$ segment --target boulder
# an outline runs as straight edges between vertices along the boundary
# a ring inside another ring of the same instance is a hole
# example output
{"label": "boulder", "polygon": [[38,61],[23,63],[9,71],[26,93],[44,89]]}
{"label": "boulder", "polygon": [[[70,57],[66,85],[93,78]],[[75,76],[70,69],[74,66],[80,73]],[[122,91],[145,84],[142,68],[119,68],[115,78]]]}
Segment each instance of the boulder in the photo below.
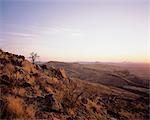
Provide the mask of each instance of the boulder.
{"label": "boulder", "polygon": [[41,65],[41,67],[43,70],[47,70],[48,69],[46,65]]}
{"label": "boulder", "polygon": [[56,112],[60,111],[61,107],[61,106],[58,101],[57,101],[53,95],[54,94],[49,94],[47,95],[42,97],[38,97],[37,101],[38,99],[38,103],[40,103],[41,109],[43,111],[52,112],[50,111]]}
{"label": "boulder", "polygon": [[53,95],[54,94],[48,94],[50,95],[46,95],[44,99],[45,99],[45,103],[46,103],[48,107],[49,105],[49,110],[52,111],[59,111],[61,107],[60,105]]}
{"label": "boulder", "polygon": [[59,69],[59,70],[62,77],[66,79],[68,78],[64,69],[62,68]]}

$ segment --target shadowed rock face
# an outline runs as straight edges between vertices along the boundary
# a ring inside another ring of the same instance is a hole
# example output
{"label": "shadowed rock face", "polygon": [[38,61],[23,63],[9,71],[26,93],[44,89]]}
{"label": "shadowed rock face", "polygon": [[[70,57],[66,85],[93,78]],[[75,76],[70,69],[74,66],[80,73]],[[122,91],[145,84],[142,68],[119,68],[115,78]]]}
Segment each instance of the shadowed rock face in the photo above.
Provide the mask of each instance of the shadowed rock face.
{"label": "shadowed rock face", "polygon": [[141,93],[129,91],[127,87],[125,89],[93,83],[90,83],[86,81],[82,81],[77,79],[70,79],[66,74],[65,70],[62,68],[57,69],[52,67],[42,66],[40,67],[39,65],[33,64],[28,61],[22,56],[16,55],[0,50],[0,90],[1,94],[0,101],[0,109],[1,113],[0,115],[0,119],[43,119],[58,120],[56,119],[65,120],[108,120],[106,119],[112,120],[116,119],[120,120],[135,119],[139,119],[141,120],[148,119],[149,115],[148,113],[149,105],[149,100],[147,96]]}

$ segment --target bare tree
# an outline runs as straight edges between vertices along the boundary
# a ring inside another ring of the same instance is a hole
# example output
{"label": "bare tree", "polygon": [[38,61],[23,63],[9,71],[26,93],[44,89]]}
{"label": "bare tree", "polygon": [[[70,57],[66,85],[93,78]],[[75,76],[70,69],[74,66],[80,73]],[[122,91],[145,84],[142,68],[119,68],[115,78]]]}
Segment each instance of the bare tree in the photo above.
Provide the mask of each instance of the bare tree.
{"label": "bare tree", "polygon": [[30,53],[30,57],[29,57],[32,61],[33,65],[34,64],[36,59],[40,57],[36,54],[38,53],[31,52],[33,53]]}

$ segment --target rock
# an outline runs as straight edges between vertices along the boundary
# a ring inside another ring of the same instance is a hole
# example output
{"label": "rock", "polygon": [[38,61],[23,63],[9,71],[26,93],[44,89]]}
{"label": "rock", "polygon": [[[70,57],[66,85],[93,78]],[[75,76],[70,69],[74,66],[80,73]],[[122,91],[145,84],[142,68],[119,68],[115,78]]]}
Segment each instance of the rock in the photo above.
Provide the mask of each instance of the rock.
{"label": "rock", "polygon": [[67,79],[68,78],[64,69],[62,68],[59,69],[61,75],[62,75],[63,78]]}
{"label": "rock", "polygon": [[3,52],[0,48],[0,54],[1,56]]}
{"label": "rock", "polygon": [[33,72],[31,73],[37,73],[36,65],[31,64],[29,61],[26,60],[22,62],[22,69],[27,72],[29,73]]}
{"label": "rock", "polygon": [[11,61],[12,64],[17,65],[19,64],[17,64],[18,60],[17,62],[17,57],[16,56],[12,56]]}
{"label": "rock", "polygon": [[0,93],[2,97],[3,94],[7,94],[11,93],[11,88],[10,90],[8,86],[5,85],[7,84],[2,84],[1,82]]}
{"label": "rock", "polygon": [[60,111],[61,107],[61,106],[58,102],[54,97],[53,94],[49,94],[47,95],[42,97],[38,97],[37,99],[39,104],[40,104],[41,108],[41,110],[49,112],[54,111],[52,112],[56,112]]}
{"label": "rock", "polygon": [[25,82],[20,86],[24,88],[28,87],[32,87],[33,86],[29,83]]}
{"label": "rock", "polygon": [[46,104],[50,107],[50,111],[59,111],[60,109],[60,105],[54,97],[53,94],[48,94],[50,95],[45,96]]}
{"label": "rock", "polygon": [[35,65],[36,69],[38,70],[42,70],[41,66],[36,64]]}
{"label": "rock", "polygon": [[83,104],[87,104],[88,102],[88,100],[86,98],[82,98],[82,102]]}
{"label": "rock", "polygon": [[45,86],[45,88],[44,88],[47,93],[54,93],[52,88],[49,86]]}
{"label": "rock", "polygon": [[36,119],[40,119],[44,120],[42,119],[49,120],[67,120],[67,117],[65,115],[61,114],[62,115],[51,113],[53,112],[47,112],[39,111],[41,112],[36,112],[35,117],[36,115]]}
{"label": "rock", "polygon": [[8,63],[7,65],[6,63],[6,67],[5,71],[7,68],[7,72],[9,72],[13,73],[15,70],[15,68],[12,64]]}
{"label": "rock", "polygon": [[47,70],[48,69],[46,65],[41,65],[41,67],[43,70]]}
{"label": "rock", "polygon": [[119,113],[116,113],[110,110],[107,110],[107,114],[108,114],[113,117],[117,119],[117,120],[120,119],[121,115],[120,117]]}
{"label": "rock", "polygon": [[9,79],[8,75],[3,75],[1,76],[0,77],[0,84],[3,84],[8,86],[11,85],[11,81]]}
{"label": "rock", "polygon": [[55,77],[59,79],[64,79],[62,78],[67,79],[68,78],[64,69],[63,68],[57,69],[56,69],[52,67],[49,68],[50,74],[52,77]]}
{"label": "rock", "polygon": [[26,60],[25,59],[25,57],[21,55],[19,55],[18,58],[19,59],[22,61]]}
{"label": "rock", "polygon": [[7,113],[8,114],[7,110],[6,109],[6,105],[7,105],[6,101],[2,100],[0,100],[0,109],[1,111],[0,115],[0,119],[6,119],[6,111]]}

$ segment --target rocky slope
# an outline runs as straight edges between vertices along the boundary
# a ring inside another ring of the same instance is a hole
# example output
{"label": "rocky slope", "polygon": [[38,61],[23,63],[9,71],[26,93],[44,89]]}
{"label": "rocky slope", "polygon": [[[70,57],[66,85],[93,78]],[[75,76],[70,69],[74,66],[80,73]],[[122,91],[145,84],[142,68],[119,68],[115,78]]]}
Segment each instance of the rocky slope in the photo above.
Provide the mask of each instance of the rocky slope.
{"label": "rocky slope", "polygon": [[1,95],[0,100],[0,108],[1,112],[0,115],[0,119],[38,119],[61,120],[116,120],[114,119],[123,120],[131,119],[133,120],[138,119],[143,120],[147,120],[149,117],[148,111],[149,109],[149,100],[148,96],[143,96],[143,94],[134,93],[131,91],[111,86],[101,85],[103,84],[90,83],[86,81],[82,81],[77,79],[70,79],[66,74],[64,69],[62,68],[57,69],[53,67],[48,67],[48,69],[46,65],[41,65],[41,66],[31,63],[22,56],[13,54],[0,50],[0,91]]}

